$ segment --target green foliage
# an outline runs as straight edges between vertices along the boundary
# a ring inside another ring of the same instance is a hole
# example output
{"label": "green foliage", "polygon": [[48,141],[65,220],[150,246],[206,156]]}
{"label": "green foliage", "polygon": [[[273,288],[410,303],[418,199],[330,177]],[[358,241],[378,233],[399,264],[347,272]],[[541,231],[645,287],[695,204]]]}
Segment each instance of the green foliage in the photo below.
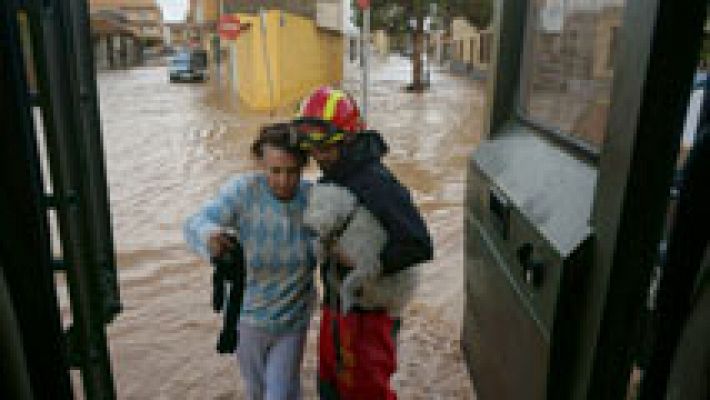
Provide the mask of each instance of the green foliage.
{"label": "green foliage", "polygon": [[[408,17],[405,10],[398,1],[390,1],[376,0],[372,1],[370,22],[372,30],[385,30],[390,33],[401,33],[408,30]],[[362,13],[358,8],[355,14],[356,19],[355,22],[356,26],[362,27]]]}
{"label": "green foliage", "polygon": [[[383,29],[391,33],[403,32],[409,30],[408,20],[418,15],[427,16],[431,14],[432,4],[437,8],[436,16],[448,21],[455,17],[464,17],[480,29],[486,28],[491,22],[494,0],[371,0],[371,26],[372,30]],[[355,24],[359,27],[362,21],[362,12],[355,12],[356,18]],[[353,0],[354,7],[357,8],[355,0]]]}
{"label": "green foliage", "polygon": [[484,29],[488,27],[492,19],[493,7],[493,0],[442,0],[444,7],[448,7],[446,13],[450,17],[464,17],[469,20],[472,24],[480,29]]}

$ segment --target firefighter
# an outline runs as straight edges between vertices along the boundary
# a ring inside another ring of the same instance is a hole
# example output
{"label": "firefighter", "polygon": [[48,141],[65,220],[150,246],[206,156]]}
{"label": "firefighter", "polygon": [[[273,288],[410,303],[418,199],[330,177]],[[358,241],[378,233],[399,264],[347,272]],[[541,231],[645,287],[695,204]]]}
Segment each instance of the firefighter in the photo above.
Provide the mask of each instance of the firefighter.
{"label": "firefighter", "polygon": [[[357,104],[347,93],[326,86],[317,89],[302,102],[298,116],[293,122],[299,136],[301,145],[317,163],[323,173],[320,182],[337,184],[346,187],[354,193],[361,205],[373,213],[388,233],[387,243],[380,256],[385,274],[392,274],[433,258],[432,242],[427,228],[408,191],[381,161],[389,149],[379,132],[365,129]],[[318,391],[321,399],[396,399],[396,395],[390,386],[390,378],[396,369],[396,348],[395,341],[400,322],[398,316],[394,316],[381,309],[367,309],[357,305],[353,312],[343,315],[338,307],[337,284],[353,265],[336,247],[321,270],[325,289],[319,337]],[[334,268],[337,276],[336,285],[328,278],[327,266]]]}

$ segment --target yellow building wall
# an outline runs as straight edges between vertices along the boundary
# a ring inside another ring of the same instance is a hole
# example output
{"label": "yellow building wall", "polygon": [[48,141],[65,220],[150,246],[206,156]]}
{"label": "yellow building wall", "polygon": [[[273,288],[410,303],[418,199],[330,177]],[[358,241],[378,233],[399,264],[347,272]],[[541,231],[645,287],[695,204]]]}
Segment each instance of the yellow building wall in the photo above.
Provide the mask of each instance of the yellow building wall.
{"label": "yellow building wall", "polygon": [[208,22],[212,22],[217,20],[219,13],[219,0],[189,0],[188,16],[187,17],[188,21],[200,24]]}
{"label": "yellow building wall", "polygon": [[237,39],[237,83],[239,95],[243,102],[253,109],[262,110],[285,107],[293,104],[316,87],[325,84],[338,85],[343,79],[343,56],[344,48],[343,37],[339,34],[317,28],[313,20],[287,13],[276,10],[266,13],[266,52],[268,56],[273,92],[270,96],[260,19],[254,15],[238,15],[242,23],[251,23],[252,27]]}
{"label": "yellow building wall", "polygon": [[217,21],[219,14],[219,0],[203,0],[204,22],[208,22]]}

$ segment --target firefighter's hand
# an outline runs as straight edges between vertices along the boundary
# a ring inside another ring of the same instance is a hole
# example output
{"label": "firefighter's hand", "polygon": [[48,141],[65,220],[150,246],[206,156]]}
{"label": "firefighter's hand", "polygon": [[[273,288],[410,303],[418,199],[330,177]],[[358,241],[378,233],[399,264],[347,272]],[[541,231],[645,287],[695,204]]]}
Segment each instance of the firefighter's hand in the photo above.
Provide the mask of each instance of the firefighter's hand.
{"label": "firefighter's hand", "polygon": [[209,252],[211,257],[217,258],[221,257],[230,250],[233,244],[228,234],[224,232],[219,231],[213,233],[209,236],[208,243],[207,242]]}

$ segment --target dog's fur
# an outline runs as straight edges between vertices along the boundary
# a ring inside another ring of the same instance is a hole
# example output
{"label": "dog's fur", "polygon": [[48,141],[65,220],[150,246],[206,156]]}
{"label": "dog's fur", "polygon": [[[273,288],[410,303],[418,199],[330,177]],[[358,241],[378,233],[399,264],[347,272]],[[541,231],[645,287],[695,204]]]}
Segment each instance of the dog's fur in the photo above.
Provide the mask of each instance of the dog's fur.
{"label": "dog's fur", "polygon": [[[379,257],[387,240],[387,233],[370,211],[359,205],[354,195],[348,189],[332,184],[317,184],[312,187],[309,195],[308,206],[304,215],[304,223],[319,236],[318,258],[322,261],[329,250],[325,247],[334,239],[340,251],[354,263],[355,267],[347,274],[340,287],[341,306],[343,312],[349,312],[355,304],[367,309],[384,308],[391,316],[399,316],[403,308],[410,299],[418,282],[418,268],[412,267],[397,273],[383,276],[381,263]],[[339,237],[333,237],[338,229],[342,229],[348,218],[352,214],[351,219]]]}

